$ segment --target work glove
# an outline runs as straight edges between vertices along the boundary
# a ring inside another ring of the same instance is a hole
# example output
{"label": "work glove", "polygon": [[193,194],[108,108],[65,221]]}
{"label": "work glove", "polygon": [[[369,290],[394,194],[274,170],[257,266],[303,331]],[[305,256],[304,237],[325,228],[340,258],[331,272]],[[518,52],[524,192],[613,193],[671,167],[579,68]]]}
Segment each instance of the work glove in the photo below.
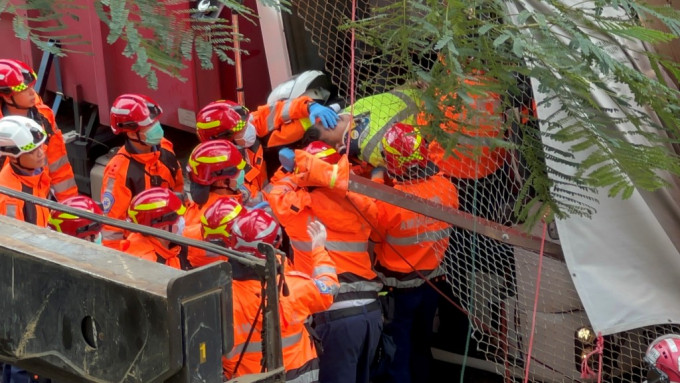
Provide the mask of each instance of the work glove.
{"label": "work glove", "polygon": [[279,160],[282,167],[288,172],[293,172],[295,165],[295,155],[294,151],[287,147],[284,147],[279,150]]}
{"label": "work glove", "polygon": [[295,150],[295,164],[296,168],[295,175],[297,180],[296,184],[303,187],[324,187],[345,192],[348,190],[350,165],[346,155],[343,155],[337,164],[331,164],[303,150]]}
{"label": "work glove", "polygon": [[330,108],[317,103],[311,103],[309,106],[309,118],[312,123],[314,123],[319,119],[324,128],[329,129],[335,129],[337,122],[339,118],[336,112]]}
{"label": "work glove", "polygon": [[320,247],[323,248],[325,247],[327,236],[327,232],[325,227],[319,220],[314,220],[309,223],[307,227],[307,232],[311,239],[312,249],[316,249]]}

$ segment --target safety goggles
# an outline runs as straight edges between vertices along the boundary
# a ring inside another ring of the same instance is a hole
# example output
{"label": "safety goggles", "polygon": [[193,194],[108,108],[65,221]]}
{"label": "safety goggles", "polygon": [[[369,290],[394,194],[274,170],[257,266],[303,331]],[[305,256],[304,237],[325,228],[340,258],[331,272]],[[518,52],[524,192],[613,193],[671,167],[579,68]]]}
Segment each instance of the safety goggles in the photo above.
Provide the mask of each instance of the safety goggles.
{"label": "safety goggles", "polygon": [[89,232],[97,232],[101,231],[102,227],[101,223],[97,222],[91,222],[90,224],[79,227],[76,230],[76,235],[77,235]]}
{"label": "safety goggles", "polygon": [[31,127],[30,132],[32,136],[32,140],[33,141],[21,146],[0,146],[0,152],[2,152],[17,156],[23,153],[27,153],[32,151],[45,141],[45,132],[41,130]]}

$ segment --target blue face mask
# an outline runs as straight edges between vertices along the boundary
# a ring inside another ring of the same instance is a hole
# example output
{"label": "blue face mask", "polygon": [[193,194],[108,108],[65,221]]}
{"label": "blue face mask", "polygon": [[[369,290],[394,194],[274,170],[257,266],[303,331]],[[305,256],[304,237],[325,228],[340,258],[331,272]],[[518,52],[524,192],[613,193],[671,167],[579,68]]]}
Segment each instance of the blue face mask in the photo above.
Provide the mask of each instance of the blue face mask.
{"label": "blue face mask", "polygon": [[92,243],[94,243],[98,245],[102,245],[102,239],[103,237],[101,233],[97,234],[92,240]]}
{"label": "blue face mask", "polygon": [[164,132],[160,122],[157,121],[149,127],[139,132],[140,139],[146,144],[150,146],[154,146],[160,144],[161,140],[164,136]]}
{"label": "blue face mask", "polygon": [[241,169],[238,176],[230,180],[229,187],[234,191],[238,191],[244,183],[245,179],[245,171]]}

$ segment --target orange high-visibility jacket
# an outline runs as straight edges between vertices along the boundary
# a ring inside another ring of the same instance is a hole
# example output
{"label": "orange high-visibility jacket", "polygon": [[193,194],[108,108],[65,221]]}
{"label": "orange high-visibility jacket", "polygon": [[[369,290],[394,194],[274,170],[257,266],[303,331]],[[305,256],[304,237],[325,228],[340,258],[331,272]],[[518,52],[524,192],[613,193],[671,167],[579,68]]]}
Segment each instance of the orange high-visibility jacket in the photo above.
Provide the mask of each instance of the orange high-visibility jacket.
{"label": "orange high-visibility jacket", "polygon": [[[374,249],[376,257],[375,268],[386,286],[405,288],[420,286],[424,281],[414,270],[412,266],[427,278],[431,279],[444,273],[439,267],[445,254],[449,240],[451,225],[447,223],[380,201],[376,201],[378,209],[378,231],[370,237],[377,243]],[[457,191],[454,185],[441,175],[435,175],[430,177],[418,180],[405,182],[395,181],[394,188],[401,191],[457,209],[459,205]]]}
{"label": "orange high-visibility jacket", "polygon": [[[333,303],[333,295],[337,289],[338,281],[333,262],[323,248],[319,247],[311,252],[314,273],[310,275],[294,271],[285,272],[285,278],[290,294],[286,296],[280,296],[280,318],[283,348],[283,359],[287,382],[311,382],[318,381],[318,358],[312,339],[305,326],[305,322],[311,314],[324,311]],[[233,290],[234,346],[223,359],[224,375],[229,379],[243,375],[259,373],[261,369],[262,347],[261,339],[262,323],[261,314],[255,321],[255,315],[261,303],[261,282],[256,280],[234,280],[232,286]],[[237,371],[233,372],[242,353],[243,357]],[[250,341],[246,343],[247,338],[254,323],[254,328]]]}
{"label": "orange high-visibility jacket", "polygon": [[[143,191],[155,186],[165,187],[179,193],[183,193],[184,182],[180,165],[174,153],[172,143],[164,138],[161,142],[159,150],[150,153],[136,154],[128,143],[121,147],[116,154],[105,167],[101,191],[101,197],[104,213],[113,218],[120,219],[125,219],[129,205],[133,197]],[[123,231],[113,227],[105,226],[103,232],[104,242],[108,247],[123,239]]]}
{"label": "orange high-visibility jacket", "polygon": [[178,269],[182,269],[180,258],[182,248],[179,246],[174,246],[169,249],[163,246],[160,242],[158,238],[144,235],[140,233],[131,233],[121,244],[121,250],[128,254],[154,262],[160,263]]}
{"label": "orange high-visibility jacket", "polygon": [[[187,258],[189,263],[192,268],[200,267],[221,260],[228,261],[227,257],[211,253],[199,248],[188,246]],[[201,241],[203,240],[201,232],[201,223],[197,224],[191,225],[185,227],[183,234],[184,237]]]}
{"label": "orange high-visibility jacket", "polygon": [[[78,191],[71,165],[68,159],[67,153],[63,136],[61,131],[57,126],[53,112],[47,105],[43,104],[41,99],[37,95],[36,107],[30,109],[28,117],[32,118],[41,125],[47,134],[47,139],[43,147],[47,157],[48,166],[46,169],[50,178],[51,186],[53,193],[59,202],[67,198],[78,195]],[[0,109],[0,118],[4,117]]]}
{"label": "orange high-visibility jacket", "polygon": [[264,152],[262,144],[258,140],[254,145],[241,151],[244,159],[246,160],[247,164],[245,168],[245,184],[248,188],[252,196],[255,195],[266,185],[268,179],[267,178],[266,165],[264,159]]}
{"label": "orange high-visibility jacket", "polygon": [[[25,192],[41,198],[47,198],[50,191],[50,179],[44,170],[40,174],[34,175],[21,175],[19,170],[15,170],[10,163],[5,164],[0,172],[0,185],[19,191]],[[23,200],[0,194],[0,214],[37,225],[41,227],[46,227],[49,216],[49,209]]]}
{"label": "orange high-visibility jacket", "polygon": [[257,110],[251,113],[252,123],[256,128],[258,137],[269,137],[266,145],[268,148],[278,146],[287,145],[296,142],[302,138],[306,130],[313,125],[309,118],[309,104],[314,101],[305,95],[291,100],[281,100],[269,105],[259,106]]}
{"label": "orange high-visibility jacket", "polygon": [[[443,146],[434,140],[430,141],[429,150],[430,159],[440,168],[441,172],[450,177],[470,179],[478,179],[490,175],[503,166],[506,158],[506,150],[501,147],[492,147],[484,144],[484,139],[503,139],[503,114],[500,94],[489,93],[485,95],[472,94],[468,96],[474,100],[471,106],[479,112],[474,114],[476,121],[471,121],[466,110],[456,111],[450,108],[444,112],[449,121],[440,125],[441,129],[450,133],[462,132],[459,138],[458,145],[448,154]],[[470,85],[480,84],[483,78],[474,80],[466,79],[465,82]],[[422,114],[419,118],[419,124],[424,125],[428,123]],[[443,101],[448,97],[457,97],[453,95],[447,95],[442,97]],[[458,123],[462,121],[471,126],[464,126]]]}
{"label": "orange high-visibility jacket", "polygon": [[369,222],[377,220],[377,208],[370,199],[354,193],[321,187],[315,188],[311,191],[298,187],[291,178],[283,178],[273,185],[268,196],[268,201],[272,210],[290,238],[293,255],[294,269],[309,273],[310,265],[311,239],[306,231],[308,222],[313,219],[318,219],[326,226],[327,234],[326,248],[335,263],[340,283],[340,287],[335,302],[359,299],[377,298],[377,293],[382,287],[372,266],[368,248],[371,226]]}

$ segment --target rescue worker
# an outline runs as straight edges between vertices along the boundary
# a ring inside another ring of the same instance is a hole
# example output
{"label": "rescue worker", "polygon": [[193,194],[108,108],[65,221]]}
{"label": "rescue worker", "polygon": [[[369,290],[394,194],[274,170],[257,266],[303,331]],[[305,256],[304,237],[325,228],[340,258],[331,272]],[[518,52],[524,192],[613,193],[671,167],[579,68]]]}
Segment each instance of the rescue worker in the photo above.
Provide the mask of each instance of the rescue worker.
{"label": "rescue worker", "polygon": [[[200,219],[198,224],[187,225],[183,234],[185,237],[197,240],[204,240],[206,235],[215,234],[219,234],[226,238],[231,236],[232,227],[237,218],[243,215],[248,211],[234,199],[230,197],[221,196],[212,202],[205,205],[205,208],[200,210]],[[188,260],[192,268],[203,266],[221,260],[228,261],[226,257],[211,253],[199,248],[188,247]],[[209,221],[205,214],[206,209],[211,209],[212,213],[208,215],[212,219],[220,219],[213,222]],[[188,207],[185,217],[189,210]]]}
{"label": "rescue worker", "polygon": [[[313,271],[310,275],[297,272],[285,272],[285,280],[289,294],[280,296],[280,316],[285,376],[287,382],[318,382],[319,364],[314,344],[305,324],[311,314],[327,309],[331,305],[338,282],[333,263],[324,248],[326,233],[321,223],[314,221],[309,223],[307,230],[312,242],[312,258]],[[259,373],[261,369],[261,335],[262,327],[261,308],[265,294],[262,290],[262,282],[255,271],[237,262],[230,262],[232,266],[233,282],[234,346],[223,359],[224,372],[228,380],[242,375]],[[205,240],[262,258],[266,257],[257,250],[257,242],[263,242],[278,248],[281,238],[281,227],[269,214],[260,209],[255,209],[236,219],[232,227],[232,235],[225,236],[221,223],[225,218],[223,210],[217,206],[207,209],[203,224]]]}
{"label": "rescue worker", "polygon": [[[429,282],[444,274],[441,266],[449,240],[451,225],[381,201],[376,201],[378,209],[377,229],[372,238],[375,242],[375,269],[388,291],[386,307],[392,307],[394,311],[386,314],[384,333],[392,338],[396,347],[394,358],[387,369],[387,374],[381,382],[411,382],[428,381],[432,329],[439,295]],[[428,159],[427,142],[413,126],[397,123],[388,130],[382,140],[382,148],[388,174],[397,190],[452,208],[458,209],[458,198],[456,189],[449,180],[439,174],[439,168]],[[373,175],[377,182],[382,182],[381,168],[376,168]]]}
{"label": "rescue worker", "polygon": [[[31,118],[19,116],[9,116],[0,119],[0,154],[9,157],[8,163],[3,166],[0,172],[0,185],[14,190],[28,193],[41,198],[47,198],[50,192],[50,179],[45,169],[47,157],[43,146],[46,141],[47,135],[40,125]],[[5,195],[0,193],[0,214],[43,227],[47,225],[49,214],[49,209],[39,205]]]}
{"label": "rescue worker", "polygon": [[[136,94],[122,94],[114,100],[110,113],[111,127],[114,134],[124,134],[127,140],[105,167],[102,183],[101,198],[104,213],[112,218],[124,219],[132,198],[143,191],[153,187],[164,187],[182,194],[184,182],[181,168],[173,150],[172,142],[164,138],[163,129],[159,121],[162,111],[160,107],[147,96]],[[124,235],[122,230],[106,225],[103,232],[105,245],[117,248]]]}
{"label": "rescue worker", "polygon": [[[60,211],[51,209],[47,227],[55,231],[86,240],[98,244],[102,244],[101,223]],[[70,197],[61,202],[63,205],[101,215],[102,211],[97,203],[88,196],[78,196]]]}
{"label": "rescue worker", "polygon": [[377,298],[382,285],[372,267],[371,257],[368,252],[368,243],[371,232],[371,222],[376,219],[377,210],[374,203],[366,197],[347,191],[349,172],[348,156],[342,156],[329,145],[322,142],[310,143],[304,150],[296,150],[295,170],[291,176],[283,178],[273,185],[268,197],[271,208],[289,236],[293,253],[293,268],[305,272],[311,272],[311,240],[305,229],[307,222],[318,219],[326,226],[328,237],[326,248],[336,265],[340,287],[333,304],[328,311],[314,314],[315,331],[319,334],[324,351],[320,358],[320,382],[368,382],[370,366],[377,348],[382,328],[380,305]]}
{"label": "rescue worker", "polygon": [[680,383],[680,335],[674,334],[666,334],[655,339],[649,346],[643,359],[647,366],[647,378],[646,383]]}
{"label": "rescue worker", "polygon": [[264,161],[264,149],[257,137],[256,129],[250,121],[249,112],[246,108],[231,101],[224,100],[211,103],[198,112],[196,125],[198,138],[202,142],[219,139],[229,140],[234,143],[246,162],[245,173],[245,184],[251,195],[256,195],[267,183],[267,176],[266,165]]}
{"label": "rescue worker", "polygon": [[187,204],[186,222],[189,226],[198,224],[206,207],[212,204],[215,200],[226,196],[234,199],[239,203],[249,203],[249,196],[240,192],[245,173],[246,162],[234,144],[226,140],[214,140],[199,144],[192,152],[189,157],[187,169],[190,182],[190,192],[191,200]]}
{"label": "rescue worker", "polygon": [[0,116],[21,116],[30,118],[36,121],[46,133],[47,137],[44,147],[48,164],[46,171],[50,179],[50,186],[55,197],[59,201],[78,194],[77,187],[71,165],[68,159],[66,148],[61,130],[57,126],[53,111],[41,101],[33,87],[37,78],[36,74],[28,65],[21,61],[10,59],[0,59]]}
{"label": "rescue worker", "polygon": [[[175,193],[168,189],[160,187],[154,187],[143,191],[133,198],[128,209],[128,220],[134,223],[164,230],[182,236],[185,224],[183,216],[185,208],[180,199]],[[131,255],[179,269],[188,270],[189,266],[185,247],[172,243],[168,240],[136,232],[130,234],[121,245],[121,250]]]}

